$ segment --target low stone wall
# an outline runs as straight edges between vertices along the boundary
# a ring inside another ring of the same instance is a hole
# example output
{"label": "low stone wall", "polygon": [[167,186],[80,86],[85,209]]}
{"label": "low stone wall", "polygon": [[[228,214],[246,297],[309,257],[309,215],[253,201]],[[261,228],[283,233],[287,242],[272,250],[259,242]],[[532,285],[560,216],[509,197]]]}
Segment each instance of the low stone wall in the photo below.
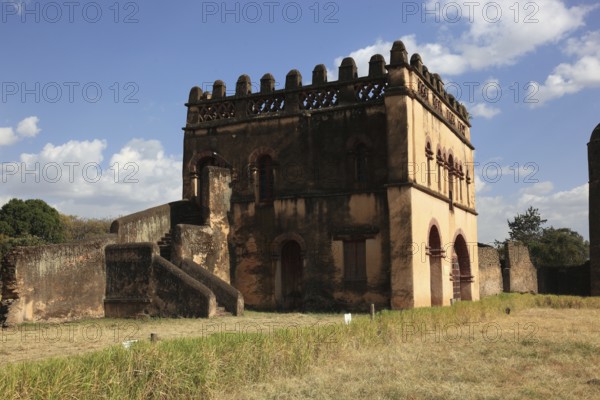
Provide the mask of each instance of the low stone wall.
{"label": "low stone wall", "polygon": [[506,267],[508,271],[509,292],[530,293],[538,293],[537,270],[531,261],[529,256],[529,252],[526,246],[520,243],[508,241],[505,245],[506,253]]}
{"label": "low stone wall", "polygon": [[159,249],[156,243],[130,243],[107,246],[106,251],[106,297],[104,303],[106,317],[113,317],[118,318],[144,315],[166,317],[210,317],[216,313],[216,299],[214,294],[205,286],[159,255]]}
{"label": "low stone wall", "polygon": [[[187,222],[194,222],[200,225],[202,217],[200,212],[194,204],[186,199],[165,204],[116,219],[111,226],[111,233],[117,234],[119,243],[129,243],[158,242],[163,236],[174,228],[177,224]],[[192,221],[195,217],[198,221]]]}
{"label": "low stone wall", "polygon": [[206,270],[191,260],[187,259],[182,261],[181,268],[182,270],[207,287],[213,292],[216,297],[218,303],[235,316],[239,316],[243,314],[244,308],[244,300],[242,294],[232,286]]}
{"label": "low stone wall", "polygon": [[154,316],[167,317],[202,317],[207,318],[215,315],[217,306],[216,297],[210,289],[200,282],[192,277],[176,266],[160,256],[156,256],[153,263],[153,277],[152,282],[153,286],[152,290],[153,296],[150,310],[150,314]]}
{"label": "low stone wall", "polygon": [[10,325],[24,322],[43,321],[63,321],[84,318],[104,317],[103,300],[105,289],[105,247],[116,242],[116,235],[107,235],[100,238],[62,244],[26,247],[17,247],[7,254],[2,262],[0,274],[2,281],[2,305],[0,313],[0,321]]}
{"label": "low stone wall", "polygon": [[590,296],[590,286],[589,282],[590,266],[590,262],[588,261],[584,264],[579,266],[563,267],[543,267],[538,269],[538,285],[539,293],[548,294],[586,296]]}
{"label": "low stone wall", "polygon": [[215,235],[213,229],[207,225],[200,226],[179,224],[175,227],[172,237],[171,261],[176,265],[181,265],[182,261],[187,259],[193,261],[228,284],[230,283],[230,277],[229,264],[222,263],[229,260],[228,248],[217,241],[224,240],[227,245],[227,240]]}
{"label": "low stone wall", "polygon": [[480,297],[493,296],[501,293],[503,289],[503,285],[501,268],[499,255],[497,249],[493,247],[481,244],[479,244],[478,247],[479,273],[479,281]]}

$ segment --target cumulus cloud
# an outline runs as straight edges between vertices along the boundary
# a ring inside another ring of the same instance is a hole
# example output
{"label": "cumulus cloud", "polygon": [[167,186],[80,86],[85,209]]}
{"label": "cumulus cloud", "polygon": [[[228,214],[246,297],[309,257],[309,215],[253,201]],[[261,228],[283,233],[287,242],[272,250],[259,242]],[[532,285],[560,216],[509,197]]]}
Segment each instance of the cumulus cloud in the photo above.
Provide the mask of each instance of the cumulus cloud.
{"label": "cumulus cloud", "polygon": [[470,114],[474,117],[479,117],[487,119],[490,119],[501,113],[501,110],[499,108],[490,106],[485,103],[478,103],[473,106],[469,107]]}
{"label": "cumulus cloud", "polygon": [[[585,14],[598,6],[566,6],[562,0],[547,0],[542,3],[516,3],[512,0],[500,0],[476,2],[457,2],[450,0],[430,0],[424,5],[419,5],[420,12],[410,15],[404,15],[404,18],[417,18],[422,21],[431,23],[451,20],[454,24],[443,23],[443,36],[438,42],[425,43],[417,41],[416,35],[408,35],[400,37],[410,53],[419,52],[430,71],[439,73],[443,76],[458,75],[468,71],[482,70],[491,67],[514,65],[519,58],[534,51],[540,46],[557,43],[566,38],[568,34],[583,26]],[[379,39],[372,45],[354,51],[348,54],[356,60],[360,75],[367,75],[369,57],[377,52],[387,57],[393,42]],[[337,57],[335,61],[335,74],[343,57]],[[433,14],[424,13],[426,9],[434,10]],[[461,10],[457,15],[456,6]]]}
{"label": "cumulus cloud", "polygon": [[589,32],[580,37],[567,40],[563,50],[566,55],[578,57],[571,63],[562,63],[555,67],[553,71],[539,87],[535,97],[539,101],[531,106],[539,106],[550,100],[578,92],[585,88],[589,88],[600,87],[600,31]]}
{"label": "cumulus cloud", "polygon": [[38,126],[39,118],[35,116],[30,116],[20,121],[17,125],[16,130],[16,134],[14,128],[10,127],[0,127],[0,146],[8,146],[12,145],[16,143],[20,140],[24,138],[31,138],[36,136],[41,130]]}
{"label": "cumulus cloud", "polygon": [[18,136],[14,132],[13,128],[9,127],[3,127],[5,128],[0,128],[0,146],[7,146],[11,145],[15,143],[19,140]]}
{"label": "cumulus cloud", "polygon": [[18,161],[3,163],[0,177],[3,186],[12,197],[27,198],[41,198],[64,213],[90,217],[115,217],[128,214],[181,198],[181,161],[174,156],[165,155],[162,144],[155,140],[132,139],[117,152],[111,155],[106,156],[107,141],[95,139],[88,141],[79,141],[73,140],[59,145],[47,144],[37,153],[23,153]]}

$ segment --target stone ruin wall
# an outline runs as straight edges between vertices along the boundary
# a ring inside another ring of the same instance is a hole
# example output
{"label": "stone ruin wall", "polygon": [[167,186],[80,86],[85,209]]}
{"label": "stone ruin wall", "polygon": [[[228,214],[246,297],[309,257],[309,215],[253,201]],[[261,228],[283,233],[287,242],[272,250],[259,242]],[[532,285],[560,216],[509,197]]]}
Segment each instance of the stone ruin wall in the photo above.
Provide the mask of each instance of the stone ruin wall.
{"label": "stone ruin wall", "polygon": [[0,274],[2,278],[2,306],[0,310],[0,322],[8,325],[41,320],[51,321],[103,317],[104,313],[102,303],[105,290],[105,263],[104,250],[107,245],[116,243],[116,235],[107,235],[100,238],[62,244],[28,247],[18,247],[7,254],[2,262]]}
{"label": "stone ruin wall", "polygon": [[503,286],[500,260],[498,252],[495,248],[490,246],[481,245],[478,247],[479,263],[479,278],[480,296],[481,298],[500,294],[503,290]]}

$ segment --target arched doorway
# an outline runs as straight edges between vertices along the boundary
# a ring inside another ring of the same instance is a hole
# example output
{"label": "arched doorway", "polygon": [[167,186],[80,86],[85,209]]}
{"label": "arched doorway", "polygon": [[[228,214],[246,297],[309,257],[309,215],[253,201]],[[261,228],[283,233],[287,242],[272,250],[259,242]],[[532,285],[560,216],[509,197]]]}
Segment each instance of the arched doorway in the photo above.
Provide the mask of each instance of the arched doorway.
{"label": "arched doorway", "polygon": [[441,241],[438,229],[434,224],[430,230],[428,242],[429,252],[430,276],[430,284],[431,306],[439,306],[443,305],[443,290],[442,267],[442,256]]}
{"label": "arched doorway", "polygon": [[473,277],[470,270],[470,258],[466,242],[463,236],[459,234],[456,238],[454,243],[453,270],[455,290],[455,299],[458,291],[459,299],[462,300],[472,300],[471,285],[473,281]]}
{"label": "arched doorway", "polygon": [[302,308],[303,288],[303,264],[301,246],[294,240],[289,240],[284,243],[281,249],[281,285],[283,308],[289,310],[296,310]]}

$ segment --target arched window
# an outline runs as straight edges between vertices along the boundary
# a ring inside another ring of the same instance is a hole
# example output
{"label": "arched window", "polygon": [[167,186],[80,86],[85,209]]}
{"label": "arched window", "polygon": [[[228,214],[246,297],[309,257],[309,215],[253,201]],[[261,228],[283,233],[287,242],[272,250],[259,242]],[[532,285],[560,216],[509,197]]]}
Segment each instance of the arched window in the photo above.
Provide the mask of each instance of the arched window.
{"label": "arched window", "polygon": [[459,164],[458,167],[458,173],[459,181],[458,179],[459,190],[459,194],[460,202],[463,203],[463,186],[464,174],[462,166],[462,164]]}
{"label": "arched window", "polygon": [[466,180],[466,189],[467,205],[471,206],[470,205],[471,202],[470,197],[470,190],[471,178],[470,173],[468,168],[467,167]]}
{"label": "arched window", "polygon": [[442,186],[443,174],[442,176],[444,161],[441,150],[439,148],[437,152],[437,157],[436,162],[437,160],[437,175],[438,191],[442,192]]}
{"label": "arched window", "polygon": [[258,178],[259,200],[261,202],[269,203],[273,201],[274,195],[274,186],[273,163],[272,158],[268,155],[262,155],[258,160]]}
{"label": "arched window", "polygon": [[431,187],[431,178],[432,172],[431,167],[431,163],[433,159],[433,152],[431,146],[431,142],[427,141],[425,152],[426,154],[427,164],[427,168],[426,175],[427,173],[426,179],[428,187]]}
{"label": "arched window", "polygon": [[355,179],[357,183],[362,184],[366,184],[368,179],[367,153],[367,148],[365,144],[359,142],[355,149]]}
{"label": "arched window", "polygon": [[448,155],[448,195],[450,202],[450,206],[452,207],[454,191],[454,174],[455,176],[454,160],[452,155]]}

